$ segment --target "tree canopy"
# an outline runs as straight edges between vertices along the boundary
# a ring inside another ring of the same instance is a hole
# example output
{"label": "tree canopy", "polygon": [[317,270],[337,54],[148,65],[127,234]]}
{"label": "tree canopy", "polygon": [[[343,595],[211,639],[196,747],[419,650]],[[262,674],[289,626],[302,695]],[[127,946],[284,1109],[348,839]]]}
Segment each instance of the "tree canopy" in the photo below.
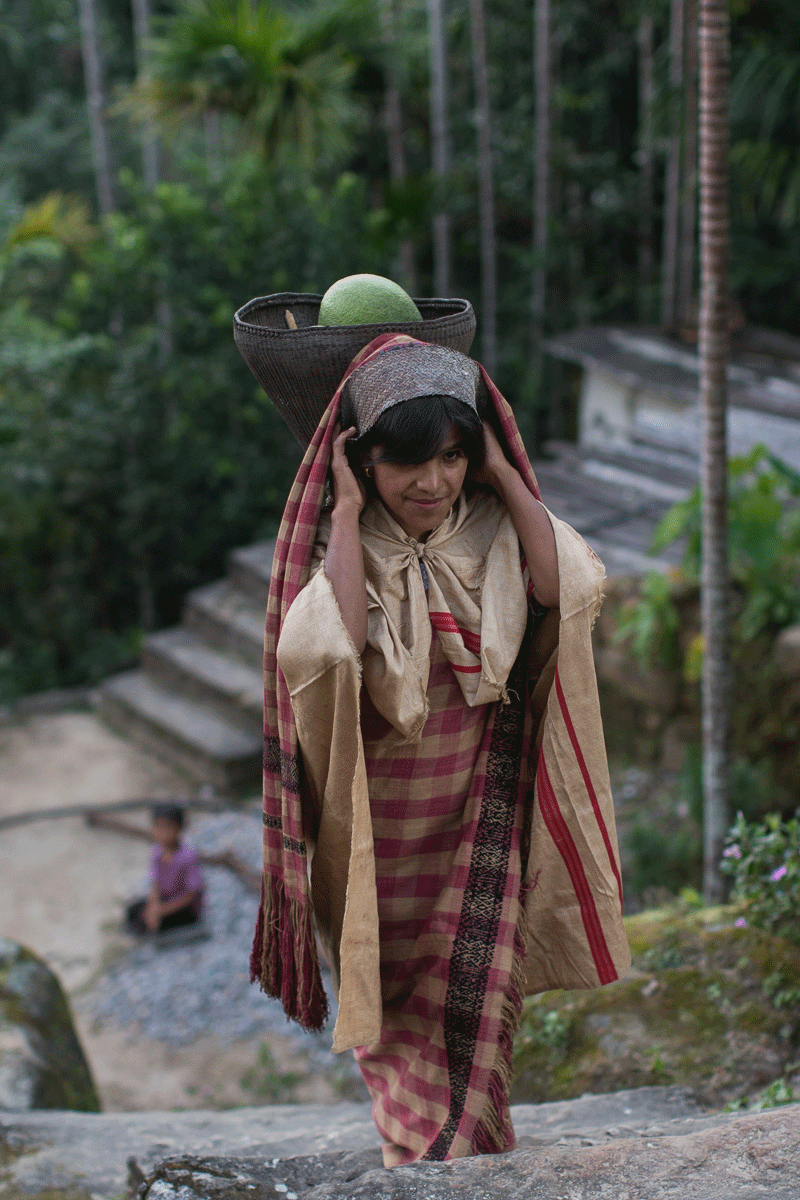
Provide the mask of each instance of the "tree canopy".
{"label": "tree canopy", "polygon": [[[482,262],[486,262],[471,5],[462,0],[444,3],[443,54],[429,54],[429,3],[403,0],[136,0],[150,30],[138,54],[129,0],[91,0],[104,94],[86,95],[87,36],[73,0],[0,0],[0,501],[0,696],[101,676],[134,655],[142,631],[174,619],[186,588],[219,574],[227,550],[275,529],[298,451],[238,356],[229,331],[233,310],[253,296],[281,290],[321,292],[344,274],[368,270],[398,279],[414,266],[418,295],[434,295],[434,217],[443,214],[452,252],[451,293],[471,299],[481,322]],[[570,422],[551,408],[538,337],[585,322],[655,320],[659,305],[668,159],[675,137],[685,165],[678,181],[692,208],[691,59],[688,48],[679,88],[670,72],[670,0],[550,0],[547,77],[549,182],[535,250],[536,91],[534,5],[484,0],[485,66],[493,206],[498,383],[516,407],[531,448]],[[800,87],[800,10],[792,0],[732,0],[732,281],[735,298],[750,322],[800,333]],[[99,219],[89,116],[92,101],[108,132],[115,211]],[[447,172],[432,166],[431,92],[446,98]],[[143,142],[160,140],[159,177],[144,184]],[[533,320],[533,281],[545,279],[544,316]],[[447,72],[446,86],[430,79],[431,61]],[[692,336],[693,314],[685,307],[682,332]]]}

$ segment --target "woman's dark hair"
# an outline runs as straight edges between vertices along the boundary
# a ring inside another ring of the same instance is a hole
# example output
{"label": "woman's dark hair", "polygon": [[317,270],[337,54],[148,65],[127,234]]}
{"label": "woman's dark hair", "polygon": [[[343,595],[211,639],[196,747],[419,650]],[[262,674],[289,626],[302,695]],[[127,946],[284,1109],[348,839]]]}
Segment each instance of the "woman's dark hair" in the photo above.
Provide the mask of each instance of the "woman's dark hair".
{"label": "woman's dark hair", "polygon": [[155,805],[152,809],[152,820],[154,821],[159,819],[171,822],[176,825],[178,829],[182,829],[185,822],[185,811],[181,805],[166,803]]}
{"label": "woman's dark hair", "polygon": [[[374,446],[380,446],[382,450],[379,461],[402,464],[416,464],[425,462],[435,455],[444,441],[450,429],[454,426],[470,467],[477,467],[482,464],[485,452],[482,422],[476,412],[464,402],[452,397],[440,395],[431,395],[406,400],[387,409],[363,436],[348,443],[348,456],[353,467],[359,466],[364,454]],[[343,403],[342,425],[354,424],[346,407]]]}

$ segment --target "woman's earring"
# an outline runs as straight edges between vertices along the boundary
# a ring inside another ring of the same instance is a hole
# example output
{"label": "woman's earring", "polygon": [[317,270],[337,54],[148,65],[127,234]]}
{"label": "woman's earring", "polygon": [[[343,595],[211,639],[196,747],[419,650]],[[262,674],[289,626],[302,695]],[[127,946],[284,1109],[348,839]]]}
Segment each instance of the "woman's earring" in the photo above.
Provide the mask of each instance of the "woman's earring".
{"label": "woman's earring", "polygon": [[366,477],[371,479],[372,477],[372,468],[370,467],[365,467],[364,469],[364,473]]}

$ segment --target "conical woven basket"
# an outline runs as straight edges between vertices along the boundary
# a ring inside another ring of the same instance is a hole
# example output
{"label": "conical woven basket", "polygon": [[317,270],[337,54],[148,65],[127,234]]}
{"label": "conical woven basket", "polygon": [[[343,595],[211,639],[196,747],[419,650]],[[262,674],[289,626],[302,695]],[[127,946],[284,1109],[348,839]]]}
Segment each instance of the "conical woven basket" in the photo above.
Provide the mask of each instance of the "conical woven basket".
{"label": "conical woven basket", "polygon": [[[323,413],[354,356],[374,338],[384,332],[405,333],[419,339],[468,353],[475,333],[475,315],[470,302],[460,299],[419,299],[415,301],[423,317],[423,321],[328,327],[316,325],[322,295],[290,293],[280,293],[251,300],[235,313],[233,325],[235,342],[246,363],[302,445],[307,447]],[[288,310],[298,327],[290,328],[285,317]]]}

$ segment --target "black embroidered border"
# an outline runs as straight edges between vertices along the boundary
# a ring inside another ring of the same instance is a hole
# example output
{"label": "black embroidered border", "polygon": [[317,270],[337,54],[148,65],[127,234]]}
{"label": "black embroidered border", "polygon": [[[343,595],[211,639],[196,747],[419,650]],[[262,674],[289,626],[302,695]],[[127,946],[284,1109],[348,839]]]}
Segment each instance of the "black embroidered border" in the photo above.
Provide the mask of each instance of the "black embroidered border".
{"label": "black embroidered border", "polygon": [[[299,841],[282,834],[282,843],[284,848],[292,851],[303,856],[308,855],[305,841]],[[268,828],[277,830],[282,832],[282,821],[280,817],[264,814],[262,815],[262,824]]]}
{"label": "black embroidered border", "polygon": [[270,736],[264,738],[263,763],[264,772],[280,777],[283,789],[294,794],[299,794],[300,788],[300,767],[298,758],[282,750],[279,737]]}
{"label": "black embroidered border", "polygon": [[505,888],[516,807],[524,732],[523,663],[527,661],[527,638],[507,683],[512,703],[498,707],[487,760],[487,777],[458,927],[453,946],[444,1011],[444,1035],[451,1094],[449,1117],[423,1158],[432,1161],[445,1161],[463,1114],[476,1047],[482,1009],[496,941]]}

